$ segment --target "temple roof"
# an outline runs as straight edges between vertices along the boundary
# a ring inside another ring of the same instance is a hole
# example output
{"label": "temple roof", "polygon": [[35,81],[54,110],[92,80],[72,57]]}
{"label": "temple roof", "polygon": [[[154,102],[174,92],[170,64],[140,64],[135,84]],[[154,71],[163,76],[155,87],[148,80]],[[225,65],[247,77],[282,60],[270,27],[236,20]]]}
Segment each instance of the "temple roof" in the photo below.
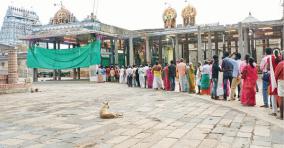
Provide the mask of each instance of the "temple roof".
{"label": "temple roof", "polygon": [[251,23],[258,22],[260,21],[256,18],[252,16],[251,12],[249,12],[249,16],[245,18],[242,22],[243,23]]}

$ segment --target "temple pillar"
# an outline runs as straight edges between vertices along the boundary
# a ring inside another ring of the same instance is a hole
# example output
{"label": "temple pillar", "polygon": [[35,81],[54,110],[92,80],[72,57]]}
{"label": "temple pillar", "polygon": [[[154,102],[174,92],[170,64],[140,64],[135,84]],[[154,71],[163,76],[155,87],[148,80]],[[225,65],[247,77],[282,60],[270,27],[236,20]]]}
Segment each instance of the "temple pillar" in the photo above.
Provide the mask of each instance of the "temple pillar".
{"label": "temple pillar", "polygon": [[183,58],[184,58],[186,62],[191,62],[193,61],[189,61],[189,45],[188,38],[188,34],[185,34],[185,42],[183,50]]}
{"label": "temple pillar", "polygon": [[224,31],[222,35],[223,41],[222,40],[223,46],[223,55],[225,51],[226,53],[226,42],[225,37],[225,33]]}
{"label": "temple pillar", "polygon": [[134,50],[133,43],[133,39],[131,36],[129,39],[129,63],[131,66],[134,65]]}
{"label": "temple pillar", "polygon": [[230,55],[231,53],[231,41],[230,34],[228,35],[227,44],[227,51]]}
{"label": "temple pillar", "polygon": [[[56,79],[61,80],[61,75],[62,71],[59,69],[57,70],[58,74],[58,78]],[[60,50],[60,42],[58,42],[57,47],[58,50]]]}
{"label": "temple pillar", "polygon": [[[158,52],[159,56],[159,62],[160,64],[163,63],[162,54],[162,38],[160,35],[159,40],[159,50],[158,48],[159,52],[158,50],[159,54]],[[157,61],[154,61],[154,65],[155,63]]]}
{"label": "temple pillar", "polygon": [[120,64],[119,63],[118,49],[117,39],[116,41],[115,39],[113,43],[114,45],[114,54],[115,52],[114,60],[115,58],[114,63],[116,65]]}
{"label": "temple pillar", "polygon": [[146,52],[146,64],[150,64],[151,62],[151,55],[150,57],[151,53],[149,42],[149,37],[147,37],[145,38],[146,46],[145,44],[146,48],[145,46]]}
{"label": "temple pillar", "polygon": [[[53,80],[57,80],[57,70],[53,70]],[[57,46],[56,47],[56,42],[54,42],[53,45],[53,49],[56,50]]]}
{"label": "temple pillar", "polygon": [[[38,80],[38,69],[37,68],[33,68],[33,82],[37,82]],[[30,40],[29,44],[29,48],[32,48],[34,46],[34,42],[31,42]]]}
{"label": "temple pillar", "polygon": [[218,32],[215,31],[214,33],[215,47],[215,51],[214,55],[218,55],[218,51],[219,50],[218,47],[219,49],[218,45],[219,47],[218,43],[219,44],[218,40],[219,42],[218,37]]}
{"label": "temple pillar", "polygon": [[[173,58],[175,64],[177,60],[178,59],[180,58],[179,49],[178,36],[179,35],[176,35],[175,38],[175,42],[174,53],[174,57]],[[170,63],[169,62],[169,64],[170,64]]]}
{"label": "temple pillar", "polygon": [[14,84],[18,82],[18,72],[17,57],[17,51],[14,49],[9,49],[8,54],[8,84]]}
{"label": "temple pillar", "polygon": [[[76,80],[77,79],[77,75],[76,68],[73,68],[73,80]],[[76,45],[73,44],[73,48],[75,48]],[[68,47],[69,49],[70,47],[70,43]]]}
{"label": "temple pillar", "polygon": [[270,45],[269,39],[266,39],[266,47],[269,47]]}
{"label": "temple pillar", "polygon": [[242,23],[239,23],[238,28],[238,43],[239,43],[238,47],[238,51],[242,56],[243,58],[244,56],[244,48],[243,44],[244,46],[243,38],[243,34]]}
{"label": "temple pillar", "polygon": [[202,62],[203,64],[202,57],[202,52],[203,54],[202,47],[202,42],[201,33],[201,29],[199,25],[198,28],[198,36],[197,37],[198,41],[197,46],[197,56],[198,54],[197,58],[197,62]]}
{"label": "temple pillar", "polygon": [[77,68],[77,72],[78,80],[80,80],[80,68]]}
{"label": "temple pillar", "polygon": [[249,50],[249,46],[248,39],[249,41],[248,36],[248,32],[246,27],[244,30],[244,53],[243,54],[245,55],[249,53],[248,48]]}
{"label": "temple pillar", "polygon": [[212,49],[212,45],[211,32],[209,32],[208,35],[208,43],[209,57],[207,58],[211,59],[212,57],[213,52]]}
{"label": "temple pillar", "polygon": [[265,51],[266,45],[265,40],[262,40],[263,53],[262,51],[263,55],[265,55]]}

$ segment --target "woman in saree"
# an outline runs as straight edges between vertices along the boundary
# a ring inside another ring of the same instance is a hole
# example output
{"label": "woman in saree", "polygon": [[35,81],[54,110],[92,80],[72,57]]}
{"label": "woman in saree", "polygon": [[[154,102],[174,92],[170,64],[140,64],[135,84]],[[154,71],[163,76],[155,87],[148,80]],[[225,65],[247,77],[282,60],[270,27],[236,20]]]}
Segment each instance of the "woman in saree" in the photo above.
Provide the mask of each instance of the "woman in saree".
{"label": "woman in saree", "polygon": [[202,73],[201,78],[201,87],[200,85],[201,90],[201,94],[204,95],[210,95],[210,75],[209,77],[210,73],[210,67],[208,63],[210,62],[206,61],[205,62],[205,63],[202,68],[201,75]]}
{"label": "woman in saree", "polygon": [[252,57],[250,58],[249,59],[249,64],[243,68],[245,69],[242,70],[243,86],[243,90],[245,90],[246,91],[242,91],[241,99],[241,103],[245,106],[255,106],[256,102],[256,83],[258,78],[257,69],[254,63],[254,59]]}
{"label": "woman in saree", "polygon": [[152,72],[152,68],[150,65],[149,68],[147,71],[147,80],[148,88],[153,88],[153,81],[154,77]]}
{"label": "woman in saree", "polygon": [[170,86],[169,75],[169,71],[168,64],[166,63],[164,68],[163,71],[163,80],[164,88],[166,91],[170,91],[171,87]]}
{"label": "woman in saree", "polygon": [[189,67],[188,71],[187,75],[188,74],[189,89],[189,93],[195,93],[196,92],[195,85],[195,69],[193,63],[189,63]]}

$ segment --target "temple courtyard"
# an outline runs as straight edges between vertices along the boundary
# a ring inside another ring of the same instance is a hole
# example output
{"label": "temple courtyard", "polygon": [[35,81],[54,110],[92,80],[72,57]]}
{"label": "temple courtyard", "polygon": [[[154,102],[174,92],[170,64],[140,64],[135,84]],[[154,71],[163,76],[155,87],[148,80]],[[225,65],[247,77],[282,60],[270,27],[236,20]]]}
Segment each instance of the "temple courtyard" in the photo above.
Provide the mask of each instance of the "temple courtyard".
{"label": "temple courtyard", "polygon": [[[231,102],[213,101],[207,96],[200,96],[183,93],[159,91],[149,90],[151,89],[129,88],[125,85],[110,83],[103,83],[97,84],[86,81],[64,81],[58,82],[47,81],[35,83],[32,87],[39,88],[39,93],[24,93],[0,95],[0,148],[19,147],[48,147],[52,148],[87,147],[118,147],[122,148],[131,147],[137,148],[156,147],[166,148],[169,147],[180,148],[185,147],[218,148],[265,147],[284,148],[284,122],[268,115],[271,110],[258,107],[244,107],[240,105],[238,101]],[[110,104],[110,111],[123,113],[123,118],[111,119],[100,119],[99,112],[102,103],[107,100]],[[259,103],[263,99],[259,95],[257,99]]]}

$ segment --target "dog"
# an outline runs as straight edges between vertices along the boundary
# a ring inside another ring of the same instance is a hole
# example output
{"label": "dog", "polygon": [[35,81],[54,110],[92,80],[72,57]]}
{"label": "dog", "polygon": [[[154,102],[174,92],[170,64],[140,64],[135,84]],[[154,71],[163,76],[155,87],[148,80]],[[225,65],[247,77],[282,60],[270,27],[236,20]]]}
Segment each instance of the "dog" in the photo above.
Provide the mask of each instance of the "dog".
{"label": "dog", "polygon": [[35,93],[40,91],[39,90],[38,88],[33,89],[35,88],[31,88],[31,93]]}
{"label": "dog", "polygon": [[102,107],[100,111],[100,118],[105,119],[107,119],[120,118],[124,115],[123,114],[119,113],[113,113],[108,111],[109,107],[109,102],[104,102]]}

